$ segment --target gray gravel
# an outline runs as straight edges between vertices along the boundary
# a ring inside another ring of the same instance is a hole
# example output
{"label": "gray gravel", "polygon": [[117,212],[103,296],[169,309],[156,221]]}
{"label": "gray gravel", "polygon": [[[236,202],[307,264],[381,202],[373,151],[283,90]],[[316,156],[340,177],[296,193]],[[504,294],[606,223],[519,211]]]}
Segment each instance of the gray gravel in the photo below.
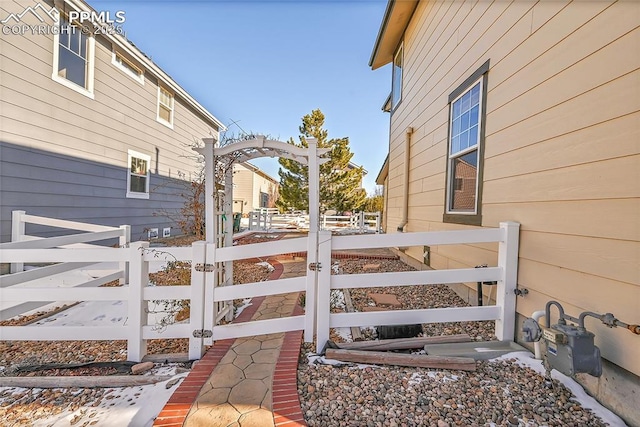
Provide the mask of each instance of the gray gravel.
{"label": "gray gravel", "polygon": [[[412,368],[388,366],[359,368],[352,365],[344,366],[309,365],[305,355],[313,351],[315,345],[303,344],[298,371],[298,388],[303,414],[308,425],[325,427],[342,426],[354,427],[465,426],[603,426],[608,425],[573,399],[570,391],[555,380],[551,383],[531,369],[519,366],[513,359],[477,362],[477,372],[449,371],[435,371],[423,368]],[[463,306],[468,305],[445,285],[385,288],[384,292],[396,295],[403,305],[400,309]],[[494,340],[494,322],[455,322],[423,325],[425,335],[444,335],[467,333],[477,340]],[[339,260],[339,274],[361,273],[364,265],[373,262],[360,260]],[[372,303],[366,295],[371,292],[383,292],[383,289],[355,289],[350,291],[356,310]],[[373,263],[380,264],[380,271],[405,271],[411,269],[401,262],[381,260]],[[375,339],[375,333],[363,329],[364,339]],[[340,339],[335,333],[331,339]]]}

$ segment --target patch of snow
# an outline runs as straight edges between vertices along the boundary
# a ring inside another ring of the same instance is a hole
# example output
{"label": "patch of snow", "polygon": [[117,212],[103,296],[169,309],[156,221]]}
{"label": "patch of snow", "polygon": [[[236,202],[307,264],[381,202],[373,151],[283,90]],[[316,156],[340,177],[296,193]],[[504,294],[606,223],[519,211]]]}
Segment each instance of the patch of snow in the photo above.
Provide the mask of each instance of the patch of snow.
{"label": "patch of snow", "polygon": [[275,270],[275,269],[271,264],[265,261],[261,262],[256,263],[256,265],[266,267],[270,273],[271,272]]}
{"label": "patch of snow", "polygon": [[335,262],[331,267],[333,273],[336,274],[340,274],[340,264],[337,262]]}
{"label": "patch of snow", "polygon": [[335,290],[331,290],[330,293],[330,307],[333,308],[343,309],[343,311],[346,307],[344,296],[342,290],[337,289]]}
{"label": "patch of snow", "polygon": [[[582,407],[590,409],[612,427],[626,427],[627,425],[622,419],[596,401],[594,398],[587,394],[583,387],[573,379],[561,373],[554,369],[551,373],[552,378],[560,382],[573,393],[575,401],[579,402]],[[491,360],[503,360],[514,359],[519,366],[527,367],[544,376],[546,371],[542,364],[542,360],[535,359],[532,353],[524,351],[513,352]]]}
{"label": "patch of snow", "polygon": [[251,301],[253,300],[250,298],[248,298],[243,300],[243,304],[237,308],[235,313],[234,318],[236,318],[240,316],[243,311],[247,308],[252,305]]}
{"label": "patch of snow", "polygon": [[318,365],[322,365],[343,366],[348,364],[348,363],[332,359],[329,359],[324,356],[319,355],[314,353],[308,353],[306,356],[310,366]]}

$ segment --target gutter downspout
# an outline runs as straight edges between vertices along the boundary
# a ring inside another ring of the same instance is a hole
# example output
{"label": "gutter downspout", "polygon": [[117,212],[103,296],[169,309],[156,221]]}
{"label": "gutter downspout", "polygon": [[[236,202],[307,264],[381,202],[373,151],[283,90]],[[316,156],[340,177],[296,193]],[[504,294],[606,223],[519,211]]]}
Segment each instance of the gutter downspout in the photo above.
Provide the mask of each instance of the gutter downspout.
{"label": "gutter downspout", "polygon": [[397,228],[397,232],[403,232],[405,227],[408,222],[408,208],[409,186],[409,171],[411,136],[414,131],[413,127],[407,127],[405,137],[405,147],[404,170],[403,200],[402,213],[402,218],[400,223]]}

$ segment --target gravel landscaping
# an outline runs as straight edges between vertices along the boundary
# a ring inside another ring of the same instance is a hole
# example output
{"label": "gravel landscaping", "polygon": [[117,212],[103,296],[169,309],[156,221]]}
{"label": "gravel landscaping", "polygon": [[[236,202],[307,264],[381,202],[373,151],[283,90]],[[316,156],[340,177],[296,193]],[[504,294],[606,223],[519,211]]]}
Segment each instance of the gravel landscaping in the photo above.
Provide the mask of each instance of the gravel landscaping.
{"label": "gravel landscaping", "polygon": [[[522,360],[512,357],[476,362],[476,372],[386,366],[328,365],[309,362],[308,356],[315,348],[315,344],[302,344],[298,369],[298,391],[304,417],[309,426],[387,427],[414,426],[602,426],[609,425],[577,400],[571,390],[556,380],[548,381],[537,371],[523,365]],[[0,388],[0,426],[48,425],[45,421],[59,414],[74,414],[65,425],[89,426],[100,425],[97,420],[125,393],[123,389],[81,388],[59,389],[34,389]],[[15,375],[17,366],[57,363],[111,362],[126,360],[126,341],[86,341],[18,342],[0,341],[0,376]],[[382,292],[395,295],[402,305],[393,309],[414,309],[467,306],[465,302],[445,285],[355,289],[349,291],[355,310],[360,311],[375,304],[369,294]],[[425,337],[466,333],[477,341],[495,340],[493,322],[451,322],[421,325]],[[388,259],[339,259],[333,265],[334,274],[351,274],[408,271],[410,267],[398,260]],[[237,284],[265,280],[270,272],[267,266],[253,261],[234,263],[234,279]],[[187,353],[187,339],[151,340],[148,344],[148,354]],[[155,273],[151,279],[159,285],[181,284],[189,281],[188,265],[177,265],[176,269]],[[28,324],[44,319],[49,313],[42,312],[0,323],[4,325]],[[254,235],[244,239],[240,244],[274,240],[269,236]],[[349,338],[344,331],[332,331],[330,339],[339,342]],[[362,328],[363,339],[376,339],[375,328]],[[96,368],[92,375],[107,375],[107,368]],[[135,397],[127,397],[125,404],[136,405]],[[49,370],[48,375],[60,375],[62,371]],[[181,239],[180,244],[190,244],[189,239]],[[188,366],[170,368],[184,371]],[[159,244],[175,245],[174,240]],[[341,303],[341,295],[336,295],[336,302]],[[239,307],[244,301],[234,301]]]}
{"label": "gravel landscaping", "polygon": [[[298,371],[298,388],[303,414],[309,426],[382,427],[437,426],[603,426],[608,425],[589,409],[582,407],[574,398],[572,392],[556,380],[550,382],[534,370],[520,365],[515,358],[476,362],[477,370],[473,372],[387,366],[329,365],[310,363],[307,355],[313,351],[315,345],[303,344]],[[357,312],[373,303],[367,294],[384,292],[394,294],[403,305],[397,309],[467,306],[465,302],[445,285],[401,287],[380,289],[376,288],[350,290],[351,299]],[[494,322],[455,322],[423,325],[424,336],[434,336],[466,333],[476,340],[494,340]],[[342,274],[361,273],[366,264],[369,272],[411,270],[404,263],[394,260],[375,260],[380,269],[371,269],[371,260],[340,260],[333,270]],[[363,329],[364,339],[375,339],[375,329]],[[332,332],[332,340],[340,341],[342,336]]]}

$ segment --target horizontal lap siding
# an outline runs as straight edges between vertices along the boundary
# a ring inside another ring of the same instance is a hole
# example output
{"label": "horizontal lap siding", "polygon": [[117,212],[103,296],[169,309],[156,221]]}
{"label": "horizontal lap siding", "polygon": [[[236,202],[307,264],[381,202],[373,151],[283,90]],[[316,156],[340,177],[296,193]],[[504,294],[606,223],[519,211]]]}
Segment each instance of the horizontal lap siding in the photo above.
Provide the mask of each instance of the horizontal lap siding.
{"label": "horizontal lap siding", "polygon": [[[52,80],[53,35],[2,35],[0,54],[2,76],[0,81],[2,144],[2,198],[0,217],[2,242],[10,239],[10,210],[19,209],[32,214],[53,216],[111,225],[132,224],[134,238],[141,238],[146,228],[167,227],[173,225],[169,220],[153,214],[163,209],[175,210],[182,206],[183,200],[179,195],[183,186],[176,179],[192,178],[198,167],[190,146],[213,133],[212,125],[189,107],[179,97],[175,97],[173,130],[157,122],[157,80],[147,72],[142,85],[112,63],[111,43],[98,36],[95,42],[94,100]],[[126,199],[127,150],[133,150],[151,156],[150,200]],[[32,3],[26,1],[0,3],[0,13],[4,16],[21,11]]]}
{"label": "horizontal lap siding", "polygon": [[[501,221],[513,220],[521,223],[519,286],[531,291],[526,298],[518,298],[518,312],[528,316],[551,299],[558,299],[572,315],[583,311],[612,312],[626,322],[637,322],[640,309],[640,219],[640,87],[640,58],[637,54],[640,38],[637,18],[640,5],[634,2],[420,2],[404,36],[405,61],[402,103],[392,112],[387,230],[393,233],[401,215],[405,128],[413,126],[409,183],[409,231],[429,231],[467,228],[460,225],[443,223],[449,94],[486,60],[491,59],[488,81],[485,157],[482,207],[483,226],[497,227]],[[640,374],[640,349],[626,331],[607,329],[590,321],[588,327],[595,331],[604,357],[636,374]],[[431,265],[435,268],[471,267],[485,262],[496,264],[495,246],[469,245],[431,248]],[[421,261],[422,248],[410,248],[407,254]]]}

